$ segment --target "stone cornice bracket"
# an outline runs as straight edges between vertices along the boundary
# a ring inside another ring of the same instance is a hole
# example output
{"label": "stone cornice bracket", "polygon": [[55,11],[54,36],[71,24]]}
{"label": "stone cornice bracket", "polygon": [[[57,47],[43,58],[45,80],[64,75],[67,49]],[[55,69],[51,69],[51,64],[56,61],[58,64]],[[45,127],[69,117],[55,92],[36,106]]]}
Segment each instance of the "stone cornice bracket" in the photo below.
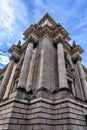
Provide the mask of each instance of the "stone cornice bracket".
{"label": "stone cornice bracket", "polygon": [[77,59],[81,60],[80,54],[81,55],[84,51],[78,44],[77,46],[74,40],[71,51],[73,61],[76,63]]}
{"label": "stone cornice bracket", "polygon": [[41,38],[46,35],[51,38],[53,38],[53,33],[54,35],[53,28],[54,27],[49,27],[48,25],[44,25],[42,28],[41,26],[38,32],[39,38]]}
{"label": "stone cornice bracket", "polygon": [[27,41],[28,44],[31,43],[34,45],[33,48],[37,48],[36,47],[39,43],[39,41],[35,38],[32,36],[28,39],[28,43]]}
{"label": "stone cornice bracket", "polygon": [[57,39],[54,39],[53,44],[54,47],[58,46],[56,45],[60,43],[64,44],[65,42],[65,40],[59,36]]}
{"label": "stone cornice bracket", "polygon": [[17,61],[16,59],[17,62],[20,56],[21,50],[21,44],[20,39],[17,45],[13,45],[8,51],[9,52],[13,55],[12,56],[16,57]]}
{"label": "stone cornice bracket", "polygon": [[76,54],[80,55],[81,54],[85,51],[78,45],[76,45],[75,41],[73,41],[72,50],[72,56]]}
{"label": "stone cornice bracket", "polygon": [[11,55],[9,59],[12,60],[16,61],[15,62],[15,63],[19,61],[19,57],[17,57],[13,55]]}
{"label": "stone cornice bracket", "polygon": [[23,33],[24,37],[23,39],[26,41],[28,40],[29,35],[34,34],[37,38],[38,36],[38,29],[37,25],[32,25]]}
{"label": "stone cornice bracket", "polygon": [[72,57],[73,62],[76,63],[79,61],[83,60],[82,59],[80,55],[79,55],[75,57]]}

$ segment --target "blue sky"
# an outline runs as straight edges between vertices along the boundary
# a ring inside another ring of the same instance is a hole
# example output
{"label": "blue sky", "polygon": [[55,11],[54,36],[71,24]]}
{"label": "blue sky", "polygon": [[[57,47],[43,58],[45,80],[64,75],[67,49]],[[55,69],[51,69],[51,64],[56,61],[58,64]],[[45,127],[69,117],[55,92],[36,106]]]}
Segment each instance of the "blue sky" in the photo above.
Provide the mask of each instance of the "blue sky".
{"label": "blue sky", "polygon": [[87,65],[87,0],[0,0],[0,68],[1,68],[6,64],[8,63],[9,59],[9,54],[7,51],[13,44],[17,44],[20,39],[23,44],[24,41],[22,40],[23,36],[23,32],[32,24],[34,24],[38,22],[46,13],[50,13],[49,14],[56,22],[61,24],[69,33],[72,40],[71,39],[71,43],[74,39],[78,45],[79,44],[85,51],[83,55],[82,53],[82,58],[83,58],[82,62],[86,67]]}

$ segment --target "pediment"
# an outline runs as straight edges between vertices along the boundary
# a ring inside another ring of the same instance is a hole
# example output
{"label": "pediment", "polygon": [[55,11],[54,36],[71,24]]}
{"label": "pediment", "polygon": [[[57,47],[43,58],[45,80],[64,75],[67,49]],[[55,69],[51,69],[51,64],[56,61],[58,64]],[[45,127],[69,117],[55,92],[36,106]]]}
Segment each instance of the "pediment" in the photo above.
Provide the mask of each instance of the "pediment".
{"label": "pediment", "polygon": [[52,19],[52,16],[51,18],[49,14],[46,14],[37,24],[38,27],[42,27],[46,25],[50,26],[48,27],[52,27],[56,25],[58,24]]}

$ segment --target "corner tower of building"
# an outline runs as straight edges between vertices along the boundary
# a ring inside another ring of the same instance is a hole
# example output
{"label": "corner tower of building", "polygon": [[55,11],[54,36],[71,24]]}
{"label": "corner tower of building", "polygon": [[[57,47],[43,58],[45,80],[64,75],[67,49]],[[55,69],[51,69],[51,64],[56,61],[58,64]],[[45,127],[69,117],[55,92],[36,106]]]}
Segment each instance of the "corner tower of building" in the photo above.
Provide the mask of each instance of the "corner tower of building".
{"label": "corner tower of building", "polygon": [[68,32],[63,28],[61,24],[57,24],[47,13],[38,23],[30,26],[24,33],[24,38],[25,42],[22,46],[20,40],[17,45],[13,45],[9,50],[11,56],[9,59],[9,64],[0,70],[0,130],[86,130],[87,128],[87,68],[81,64],[81,54],[85,51],[73,41],[72,45],[69,44],[70,37]]}

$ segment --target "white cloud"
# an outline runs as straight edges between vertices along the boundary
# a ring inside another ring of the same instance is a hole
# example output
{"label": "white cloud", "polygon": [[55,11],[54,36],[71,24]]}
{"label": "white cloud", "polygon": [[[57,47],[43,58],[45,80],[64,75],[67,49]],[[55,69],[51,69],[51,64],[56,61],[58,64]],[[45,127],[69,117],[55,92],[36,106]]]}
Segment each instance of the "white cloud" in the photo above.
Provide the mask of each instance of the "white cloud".
{"label": "white cloud", "polygon": [[4,65],[5,65],[9,62],[9,58],[6,54],[1,51],[0,52],[0,63]]}
{"label": "white cloud", "polygon": [[[87,23],[86,24],[87,18],[85,17],[87,13],[87,11],[83,6],[86,0],[79,0],[79,2],[75,0],[73,0],[73,4],[71,0],[64,0],[60,1],[56,0],[35,0],[34,1],[30,0],[0,0],[0,48],[4,48],[2,46],[8,45],[8,49],[11,45],[12,44],[17,43],[19,39],[22,39],[22,34],[25,30],[30,24],[31,23],[37,22],[42,18],[45,13],[49,13],[56,21],[61,23],[67,31],[71,34],[71,38],[77,38],[75,39],[78,43],[79,39],[82,44],[84,40],[85,41],[86,41],[84,37],[85,35],[86,37],[86,33],[87,27],[86,29]],[[78,28],[80,32],[77,32]],[[5,44],[5,45],[3,44],[4,42]],[[1,50],[2,52],[2,49]]]}
{"label": "white cloud", "polygon": [[1,51],[0,50],[0,55],[4,55],[5,54]]}
{"label": "white cloud", "polygon": [[[9,59],[8,56],[4,55],[6,54],[6,52],[10,46],[16,43],[17,45],[18,40],[21,39],[22,39],[23,29],[25,29],[29,23],[28,11],[25,5],[22,0],[0,0],[0,51],[1,49],[0,54],[0,63],[4,65],[8,63]],[[5,52],[5,54],[2,53]]]}
{"label": "white cloud", "polygon": [[[0,41],[0,46],[2,45],[4,40],[6,39],[6,45],[7,43],[9,47],[9,43],[10,41],[14,40],[15,42],[19,40],[20,39],[17,39],[22,37],[23,29],[23,28],[27,27],[28,23],[29,25],[28,18],[28,12],[26,7],[22,1],[23,0],[14,0],[16,1],[12,0],[0,0],[0,31],[1,29],[0,36],[1,34]],[[10,45],[13,43],[11,41]]]}
{"label": "white cloud", "polygon": [[0,55],[0,63],[4,65],[5,65],[9,62],[9,58],[8,57],[4,55]]}
{"label": "white cloud", "polygon": [[81,19],[78,19],[78,21],[75,27],[77,29],[81,29],[82,27],[82,29],[87,26],[87,17],[85,17]]}

